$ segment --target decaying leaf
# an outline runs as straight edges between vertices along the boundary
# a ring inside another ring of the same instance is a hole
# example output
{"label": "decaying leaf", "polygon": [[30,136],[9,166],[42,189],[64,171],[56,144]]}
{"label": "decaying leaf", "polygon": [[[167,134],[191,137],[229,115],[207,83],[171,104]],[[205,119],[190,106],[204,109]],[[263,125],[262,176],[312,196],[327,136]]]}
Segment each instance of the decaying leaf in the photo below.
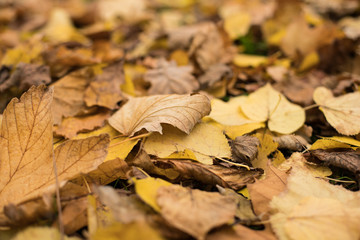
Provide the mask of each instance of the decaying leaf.
{"label": "decaying leaf", "polygon": [[[51,102],[53,90],[42,85],[38,87],[33,87],[19,99],[13,99],[4,112],[0,143],[2,149],[0,157],[1,161],[1,167],[0,169],[2,177],[0,181],[0,208],[9,203],[15,204],[30,198],[39,196],[50,188],[55,182],[55,176],[53,172],[52,122]],[[84,139],[65,142],[55,149],[54,156],[57,168],[58,176],[60,181],[66,180],[74,177],[81,172],[86,172],[95,169],[106,157],[109,138],[106,134],[101,136]]]}
{"label": "decaying leaf", "polygon": [[295,151],[300,151],[305,148],[309,147],[309,145],[308,143],[302,136],[298,135],[281,135],[283,136],[273,137],[273,140],[279,144],[278,148],[279,147],[281,149],[287,149]]}
{"label": "decaying leaf", "polygon": [[151,83],[151,86],[148,93],[152,95],[157,94],[184,94],[191,93],[199,89],[199,83],[196,79],[192,74],[193,68],[190,66],[177,66],[174,61],[168,62],[163,59],[158,60],[158,66],[156,69],[148,70],[144,76],[144,80]]}
{"label": "decaying leaf", "polygon": [[259,122],[263,122],[268,121],[268,126],[271,131],[273,131],[284,134],[288,134],[293,132],[300,128],[304,124],[305,120],[305,111],[299,106],[289,102],[282,94],[276,91],[272,88],[270,84],[269,84],[259,89],[255,92],[249,95],[245,102],[241,104],[241,109],[246,116],[250,119]]}
{"label": "decaying leaf", "polygon": [[[164,132],[163,136],[158,133],[153,134],[147,138],[144,145],[144,150],[148,153],[163,158],[169,157],[172,153],[183,151],[187,149],[193,152],[196,161],[206,164],[212,164],[214,157],[226,158],[230,158],[231,154],[230,147],[226,138],[220,129],[206,123],[201,123],[196,125],[190,134],[188,135],[174,128],[168,127],[164,127]],[[207,138],[207,142],[203,140]]]}
{"label": "decaying leaf", "polygon": [[125,83],[123,69],[123,62],[117,62],[103,69],[101,74],[97,75],[87,88],[85,92],[84,98],[87,106],[90,107],[95,105],[105,107],[111,109],[116,109],[118,102],[125,99],[120,88],[121,84]]}
{"label": "decaying leaf", "polygon": [[315,178],[309,172],[299,170],[293,171],[288,179],[287,190],[272,199],[271,206],[273,214],[270,219],[272,227],[276,234],[281,239],[304,239],[304,237],[310,239],[319,239],[320,236],[329,239],[357,239],[360,235],[360,231],[358,227],[360,223],[360,197],[359,192],[352,192],[341,187],[332,185],[323,180]]}
{"label": "decaying leaf", "polygon": [[210,101],[206,96],[199,94],[195,94],[193,95],[158,95],[146,97],[132,98],[108,120],[111,126],[124,135],[131,136],[140,130],[145,129],[150,132],[158,132],[162,133],[162,128],[161,123],[166,123],[174,126],[188,134],[199,120],[210,112]]}
{"label": "decaying leaf", "polygon": [[313,97],[315,102],[320,105],[319,109],[323,112],[325,116],[327,121],[340,133],[346,135],[354,135],[360,133],[360,108],[357,103],[360,101],[360,92],[349,93],[339,97],[334,97],[331,91],[324,87],[319,87],[315,89]]}
{"label": "decaying leaf", "polygon": [[157,190],[157,202],[160,207],[162,216],[172,225],[200,240],[205,239],[205,235],[213,228],[230,222],[234,218],[236,210],[236,203],[234,198],[220,195],[219,193],[189,189],[176,185],[171,185],[173,186],[162,187]]}
{"label": "decaying leaf", "polygon": [[257,156],[258,148],[259,144],[260,146],[260,142],[258,138],[251,136],[240,136],[235,138],[235,140],[230,142],[231,147],[232,151],[233,161],[238,162],[246,163],[251,166],[251,161]]}

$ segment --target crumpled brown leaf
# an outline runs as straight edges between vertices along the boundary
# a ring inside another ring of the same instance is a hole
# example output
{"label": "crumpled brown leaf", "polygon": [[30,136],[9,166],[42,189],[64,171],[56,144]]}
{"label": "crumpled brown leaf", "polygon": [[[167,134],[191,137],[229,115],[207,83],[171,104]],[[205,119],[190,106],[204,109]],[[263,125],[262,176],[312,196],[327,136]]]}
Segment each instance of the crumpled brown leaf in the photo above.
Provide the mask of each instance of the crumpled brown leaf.
{"label": "crumpled brown leaf", "polygon": [[199,89],[199,83],[193,75],[191,74],[193,70],[192,66],[177,66],[175,61],[168,62],[161,58],[158,62],[158,66],[156,69],[148,70],[144,76],[144,80],[151,83],[151,86],[148,93],[151,95],[158,94],[182,94],[191,93]]}
{"label": "crumpled brown leaf", "polygon": [[258,151],[258,147],[260,144],[260,142],[258,138],[251,136],[240,136],[235,139],[236,140],[231,140],[230,143],[232,151],[233,161],[242,163],[246,163],[247,165],[252,166],[251,162],[257,155]]}
{"label": "crumpled brown leaf", "polygon": [[157,202],[161,209],[161,214],[170,224],[200,240],[203,240],[208,231],[215,227],[228,223],[234,218],[236,210],[236,203],[234,198],[225,196],[215,192],[208,192],[185,188],[178,185],[171,185],[173,186],[160,187],[157,193]]}
{"label": "crumpled brown leaf", "polygon": [[140,130],[145,129],[150,132],[158,132],[162,133],[162,128],[161,123],[166,123],[174,126],[175,127],[188,134],[197,122],[204,116],[209,114],[211,108],[209,99],[205,96],[200,94],[196,94],[192,95],[157,95],[145,97],[132,98],[108,120],[111,126],[124,135],[131,136]]}

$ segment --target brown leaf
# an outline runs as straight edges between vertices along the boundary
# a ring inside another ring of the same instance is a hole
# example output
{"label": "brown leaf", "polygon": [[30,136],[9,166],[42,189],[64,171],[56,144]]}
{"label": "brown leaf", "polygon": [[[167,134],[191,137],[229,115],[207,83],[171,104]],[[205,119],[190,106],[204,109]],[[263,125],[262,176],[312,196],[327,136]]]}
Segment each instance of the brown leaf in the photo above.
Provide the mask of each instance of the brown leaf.
{"label": "brown leaf", "polygon": [[212,65],[203,75],[199,77],[199,80],[200,84],[208,87],[212,86],[217,82],[218,82],[226,76],[227,77],[229,77],[231,74],[231,68],[224,64],[214,64],[216,65]]}
{"label": "brown leaf", "polygon": [[246,163],[248,165],[252,167],[251,162],[257,155],[258,151],[258,147],[260,144],[260,142],[258,138],[251,136],[240,136],[235,139],[236,140],[231,140],[230,143],[232,151],[233,161],[242,163]]}
{"label": "brown leaf", "polygon": [[149,90],[149,95],[160,94],[182,94],[191,93],[199,89],[199,84],[195,77],[191,74],[193,70],[192,66],[177,66],[176,62],[172,61],[168,62],[164,59],[160,59],[158,62],[158,67],[152,70],[148,70],[144,76],[144,80],[151,83],[151,86]]}
{"label": "brown leaf", "polygon": [[103,69],[103,74],[97,75],[86,90],[84,98],[87,106],[90,107],[95,105],[105,107],[110,109],[114,109],[118,107],[118,102],[124,99],[124,97],[120,88],[120,85],[124,83],[123,62],[119,61],[119,62],[113,64]]}
{"label": "brown leaf", "polygon": [[360,153],[351,149],[343,149],[336,148],[332,149],[322,149],[310,150],[310,156],[314,157],[319,160],[325,163],[326,165],[330,165],[338,167],[349,170],[351,172],[357,175],[358,180],[360,180]]}
{"label": "brown leaf", "polygon": [[212,186],[219,185],[226,188],[229,187],[235,190],[239,190],[249,183],[253,183],[255,180],[255,178],[261,177],[262,171],[258,169],[252,170],[248,170],[244,168],[229,168],[217,165],[207,165],[189,161],[183,160],[180,161],[172,160],[159,161],[171,166],[166,166],[166,168],[172,167],[176,171],[180,173],[180,178],[185,179],[197,180],[205,184],[214,185]]}
{"label": "brown leaf", "polygon": [[161,209],[161,215],[172,225],[198,239],[205,239],[205,235],[213,228],[230,222],[234,217],[236,209],[236,203],[232,197],[223,196],[218,193],[189,189],[176,185],[165,187],[161,187],[157,192],[157,202]]}
{"label": "brown leaf", "polygon": [[192,95],[159,95],[144,97],[132,98],[108,120],[111,126],[124,135],[131,136],[140,130],[145,129],[150,132],[158,132],[162,133],[162,128],[161,123],[166,123],[174,126],[186,133],[189,134],[196,123],[203,117],[209,113],[211,108],[209,99],[205,96],[200,94],[196,94]]}
{"label": "brown leaf", "polygon": [[255,240],[253,239],[260,240],[273,240],[277,239],[274,234],[270,231],[263,230],[261,231],[257,231],[244,226],[240,224],[238,224],[232,227],[226,227],[222,228],[218,231],[213,232],[208,235],[206,239],[207,240],[219,240],[217,239],[226,240]]}
{"label": "brown leaf", "polygon": [[85,106],[84,97],[84,92],[87,87],[89,83],[89,77],[87,73],[88,69],[84,68],[73,72],[57,81],[57,82],[51,85],[54,86],[54,95],[53,106],[54,124],[60,124],[63,117],[69,117],[74,116],[80,112]]}
{"label": "brown leaf", "polygon": [[[55,177],[53,172],[52,121],[51,104],[52,92],[52,88],[47,88],[43,85],[38,87],[33,87],[19,99],[12,100],[4,112],[3,121],[0,138],[0,145],[2,150],[0,154],[0,175],[3,176],[0,180],[0,208],[9,203],[19,203],[24,200],[39,196],[50,189],[55,182]],[[82,172],[87,172],[96,168],[106,157],[109,140],[108,135],[101,135],[97,137],[92,137],[85,139],[65,142],[55,149],[54,156],[57,168],[59,181],[63,181],[72,178]]]}
{"label": "brown leaf", "polygon": [[283,149],[288,149],[294,151],[301,151],[309,146],[309,144],[305,139],[305,138],[299,135],[284,135],[277,137],[273,137],[273,140],[279,144],[278,147],[278,148]]}
{"label": "brown leaf", "polygon": [[273,197],[281,193],[285,189],[286,185],[287,173],[281,171],[274,167],[270,165],[266,173],[267,175],[265,179],[256,182],[252,184],[248,184],[247,187],[249,191],[254,210],[257,215],[261,215],[265,214],[269,212],[270,208],[269,204]]}
{"label": "brown leaf", "polygon": [[101,111],[100,109],[97,114],[93,115],[84,116],[76,117],[72,117],[66,118],[61,122],[60,126],[57,127],[54,132],[57,134],[69,139],[73,138],[78,132],[83,131],[87,131],[95,129],[96,127],[100,127],[103,126],[105,121],[110,115],[109,111],[105,110]]}

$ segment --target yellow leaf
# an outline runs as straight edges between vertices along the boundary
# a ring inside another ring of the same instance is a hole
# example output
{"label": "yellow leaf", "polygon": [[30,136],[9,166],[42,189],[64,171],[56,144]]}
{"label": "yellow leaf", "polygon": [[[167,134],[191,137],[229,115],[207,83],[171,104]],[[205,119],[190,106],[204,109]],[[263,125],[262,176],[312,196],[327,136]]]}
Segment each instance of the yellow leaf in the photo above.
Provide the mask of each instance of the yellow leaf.
{"label": "yellow leaf", "polygon": [[[44,239],[58,240],[62,239],[60,233],[57,228],[43,227],[29,227],[24,230],[20,232],[14,237],[13,236],[12,240],[40,240]],[[65,235],[64,240],[80,240],[80,238],[76,237],[70,237],[66,236]]]}
{"label": "yellow leaf", "polygon": [[228,16],[224,19],[224,28],[225,30],[229,35],[231,39],[235,39],[239,37],[244,36],[248,31],[250,27],[251,23],[251,19],[249,14],[244,11],[245,12],[239,12],[239,13]]}
{"label": "yellow leaf", "polygon": [[360,92],[349,93],[338,97],[334,97],[331,91],[324,87],[319,87],[315,89],[313,96],[314,100],[320,107],[319,109],[323,112],[325,116],[327,121],[340,133],[346,135],[354,135],[360,133],[360,108],[358,103],[360,102]]}
{"label": "yellow leaf", "polygon": [[[53,172],[53,155],[52,120],[51,105],[53,90],[42,85],[38,87],[33,87],[19,99],[14,98],[9,104],[4,113],[2,126],[0,134],[0,145],[2,150],[0,153],[0,176],[0,210],[5,205],[9,203],[19,203],[24,200],[39,196],[52,188],[55,181],[55,176]],[[81,140],[67,141],[57,147],[54,152],[54,157],[56,164],[59,181],[64,181],[76,176],[81,172],[87,172],[96,168],[106,157],[109,140],[108,135],[101,135],[98,137],[93,137]]]}
{"label": "yellow leaf", "polygon": [[159,233],[157,232],[147,224],[142,222],[136,222],[128,224],[124,224],[116,222],[111,225],[104,228],[99,228],[91,238],[93,240],[120,240],[118,239],[125,240],[138,240],[142,239],[161,240],[163,239]]}
{"label": "yellow leaf", "polygon": [[164,129],[164,134],[162,135],[157,133],[153,134],[147,138],[144,144],[144,150],[148,153],[163,158],[169,157],[172,153],[183,151],[187,149],[192,151],[196,158],[195,160],[205,164],[213,164],[213,157],[230,158],[231,156],[231,152],[226,138],[220,129],[207,123],[200,123],[194,127],[193,131],[188,135],[185,134],[174,128],[169,127]]}
{"label": "yellow leaf", "polygon": [[249,95],[245,102],[241,104],[241,108],[244,114],[250,119],[256,122],[263,122],[268,121],[268,128],[272,131],[284,134],[289,134],[296,131],[298,129],[304,124],[305,120],[305,113],[304,109],[299,106],[288,101],[285,96],[273,89],[271,85],[267,83],[267,85],[261,88]]}
{"label": "yellow leaf", "polygon": [[182,151],[175,152],[169,155],[167,158],[172,159],[192,159],[196,160],[196,156],[195,155],[191,150],[187,149],[186,149]]}
{"label": "yellow leaf", "polygon": [[360,147],[360,142],[352,138],[339,136],[333,136],[335,137],[323,138],[318,140],[314,143],[312,145],[310,149],[313,150],[318,149],[322,149],[341,148],[351,148],[355,150],[359,147]]}
{"label": "yellow leaf", "polygon": [[17,64],[21,62],[26,63],[42,63],[41,53],[43,50],[43,45],[39,40],[38,42],[27,44],[19,45],[14,48],[10,49],[7,50],[6,53],[2,59],[1,62],[2,65],[12,66],[16,66]]}
{"label": "yellow leaf", "polygon": [[298,69],[299,72],[305,71],[317,65],[320,61],[320,59],[318,53],[315,51],[306,55],[305,57],[301,63]]}
{"label": "yellow leaf", "polygon": [[157,192],[160,187],[165,186],[169,186],[173,184],[159,178],[146,177],[148,178],[136,180],[138,179],[132,179],[135,185],[135,190],[138,196],[147,204],[152,207],[155,211],[160,212],[160,208],[156,201]]}
{"label": "yellow leaf", "polygon": [[261,65],[265,64],[268,62],[268,58],[266,57],[254,55],[244,54],[238,54],[234,57],[233,62],[234,64],[239,67],[257,67]]}
{"label": "yellow leaf", "polygon": [[267,134],[258,133],[253,136],[257,137],[260,141],[260,146],[258,146],[258,153],[257,157],[252,163],[254,167],[266,169],[268,160],[268,155],[269,155],[277,149],[278,145],[273,139],[271,135]]}
{"label": "yellow leaf", "polygon": [[189,59],[188,55],[185,51],[181,50],[176,50],[170,54],[170,59],[175,61],[176,62],[178,66],[184,66],[189,65]]}
{"label": "yellow leaf", "polygon": [[84,44],[88,44],[89,40],[84,36],[76,30],[72,23],[68,12],[63,9],[59,8],[54,8],[50,14],[50,18],[44,30],[45,36],[52,42],[61,42],[76,41]]}
{"label": "yellow leaf", "polygon": [[110,125],[124,135],[131,136],[140,130],[145,129],[150,132],[158,132],[162,133],[162,124],[166,123],[174,126],[184,132],[188,134],[199,120],[210,112],[210,100],[205,96],[200,94],[186,95],[177,95],[157,95],[145,97],[133,98],[130,100],[108,120]]}
{"label": "yellow leaf", "polygon": [[254,131],[255,130],[266,127],[265,126],[265,123],[250,123],[239,126],[223,126],[223,130],[225,131],[226,135],[232,139],[235,139],[236,137],[244,135]]}

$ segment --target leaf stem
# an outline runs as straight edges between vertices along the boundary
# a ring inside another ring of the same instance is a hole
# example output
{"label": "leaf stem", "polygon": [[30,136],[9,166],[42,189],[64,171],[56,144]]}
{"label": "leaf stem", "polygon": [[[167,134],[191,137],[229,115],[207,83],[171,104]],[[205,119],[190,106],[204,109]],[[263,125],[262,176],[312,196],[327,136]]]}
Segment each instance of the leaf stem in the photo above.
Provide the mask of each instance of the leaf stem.
{"label": "leaf stem", "polygon": [[314,104],[310,105],[306,107],[304,107],[305,112],[306,111],[316,107],[317,107],[321,106],[317,104]]}

